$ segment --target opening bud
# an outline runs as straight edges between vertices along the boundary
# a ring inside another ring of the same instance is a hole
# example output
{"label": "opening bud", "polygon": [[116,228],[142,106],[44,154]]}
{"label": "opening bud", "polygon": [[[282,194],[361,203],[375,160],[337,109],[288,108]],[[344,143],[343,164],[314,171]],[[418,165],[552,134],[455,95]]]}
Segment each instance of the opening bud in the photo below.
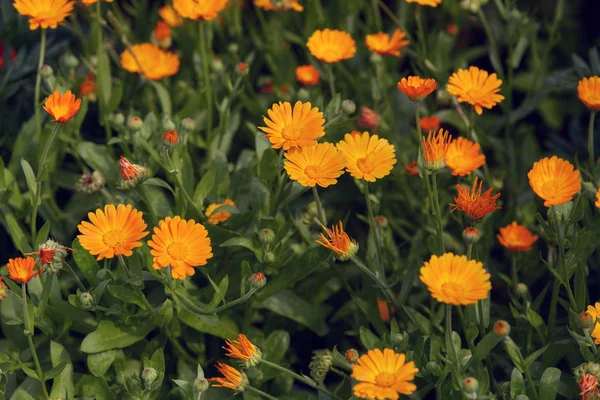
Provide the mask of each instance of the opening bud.
{"label": "opening bud", "polygon": [[493,331],[496,336],[507,337],[509,336],[511,327],[509,323],[503,320],[499,320],[494,324]]}
{"label": "opening bud", "polygon": [[265,286],[267,282],[266,275],[262,272],[258,272],[251,275],[250,280],[251,286],[254,288],[259,289]]}
{"label": "opening bud", "polygon": [[153,368],[152,367],[148,367],[143,370],[141,375],[145,385],[146,389],[150,388],[153,382],[154,383],[158,376],[158,375],[157,371]]}
{"label": "opening bud", "polygon": [[268,244],[272,243],[275,238],[275,234],[273,230],[268,228],[264,228],[266,229],[261,229],[259,232],[259,240],[264,244]]}
{"label": "opening bud", "polygon": [[463,384],[463,389],[466,393],[470,394],[475,393],[478,391],[479,387],[479,383],[477,379],[473,377],[468,377],[464,379]]}

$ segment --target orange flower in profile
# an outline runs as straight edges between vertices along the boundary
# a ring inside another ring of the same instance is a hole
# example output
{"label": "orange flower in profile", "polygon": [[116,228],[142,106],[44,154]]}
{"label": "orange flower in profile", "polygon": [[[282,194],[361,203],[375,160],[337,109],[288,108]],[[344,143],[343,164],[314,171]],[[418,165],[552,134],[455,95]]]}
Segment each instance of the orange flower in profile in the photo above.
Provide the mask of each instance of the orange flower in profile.
{"label": "orange flower in profile", "polygon": [[23,257],[19,257],[14,259],[9,259],[7,267],[9,274],[9,278],[17,282],[22,283],[27,283],[34,277],[39,273],[34,270],[36,264],[34,257],[21,258]]}
{"label": "orange flower in profile", "polygon": [[226,199],[223,203],[215,203],[211,204],[206,208],[205,213],[209,223],[215,225],[226,221],[232,216],[231,212],[223,211],[215,212],[217,209],[225,205],[230,205],[228,206],[237,207],[234,201],[230,199]]}
{"label": "orange flower in profile", "polygon": [[301,83],[308,86],[314,86],[318,84],[320,79],[320,75],[318,71],[314,66],[310,65],[303,65],[297,67],[295,71],[297,80]]}
{"label": "orange flower in profile", "polygon": [[577,89],[579,98],[582,103],[590,110],[595,112],[600,111],[600,77],[596,76],[586,77],[579,81]]}
{"label": "orange flower in profile", "polygon": [[458,102],[466,102],[474,107],[476,114],[481,115],[484,107],[490,109],[505,98],[498,93],[503,80],[498,79],[496,73],[490,74],[486,71],[474,66],[470,66],[468,70],[460,69],[451,75],[447,89],[448,93],[458,97]]}
{"label": "orange flower in profile", "polygon": [[407,3],[417,3],[422,6],[436,7],[443,2],[441,1],[443,0],[406,0]]}
{"label": "orange flower in profile", "polygon": [[457,176],[464,176],[468,175],[485,164],[486,159],[484,155],[480,153],[480,143],[475,143],[463,137],[458,137],[450,143],[446,156],[446,166],[452,170],[452,175]]}
{"label": "orange flower in profile", "polygon": [[596,193],[596,199],[595,206],[598,208],[600,208],[600,188],[599,188]]}
{"label": "orange flower in profile", "polygon": [[174,145],[177,143],[179,136],[178,132],[175,130],[171,130],[173,131],[167,131],[162,135],[162,139],[165,143],[170,145]]}
{"label": "orange flower in profile", "polygon": [[366,36],[365,44],[370,51],[383,55],[391,55],[397,57],[401,57],[400,49],[409,45],[410,41],[405,39],[407,34],[401,30],[396,28],[391,38],[389,34],[382,32],[374,34],[370,34]]}
{"label": "orange flower in profile", "polygon": [[587,323],[590,327],[594,326],[591,335],[595,340],[595,344],[600,344],[600,322],[597,321],[600,317],[600,302],[596,302],[592,307],[592,305],[588,305],[586,312],[582,313],[583,318],[585,323]]}
{"label": "orange flower in profile", "polygon": [[[82,0],[82,3],[87,6],[89,7],[89,6],[98,2],[98,0]],[[114,1],[112,0],[105,0],[103,1],[112,3]]]}
{"label": "orange flower in profile", "polygon": [[171,28],[166,22],[158,20],[155,28],[153,31],[153,36],[156,41],[160,44],[162,44],[161,47],[169,47],[171,43]]}
{"label": "orange flower in profile", "polygon": [[81,105],[81,99],[77,99],[75,95],[68,89],[62,96],[59,91],[56,91],[46,99],[43,109],[51,115],[54,122],[60,123],[64,123],[68,121],[77,114]]}
{"label": "orange flower in profile", "polygon": [[[490,213],[501,208],[502,207],[496,205],[496,201],[500,196],[500,192],[492,196],[492,187],[482,194],[482,183],[484,182],[478,180],[478,177],[475,177],[472,188],[469,191],[468,187],[457,184],[457,195],[454,199],[455,203],[450,205],[452,208],[452,212],[458,209],[464,213],[468,218],[474,221],[478,221]],[[479,186],[476,185],[479,181]]]}
{"label": "orange flower in profile", "polygon": [[428,117],[424,117],[420,118],[420,129],[424,132],[428,132],[432,130],[436,130],[440,128],[441,122],[436,116],[430,116]]}
{"label": "orange flower in profile", "polygon": [[94,101],[96,98],[96,87],[94,74],[91,72],[89,72],[80,87],[79,91],[79,95],[86,98],[91,101]]}
{"label": "orange flower in profile", "polygon": [[153,268],[159,269],[172,266],[171,274],[173,278],[183,280],[188,276],[192,276],[196,273],[193,267],[202,266],[207,264],[207,260],[213,257],[211,242],[207,231],[203,225],[195,222],[193,219],[185,220],[178,216],[173,217],[175,218],[167,217],[159,222],[159,226],[154,228],[152,239],[148,241],[148,245],[151,249],[150,253],[154,256],[153,264]]}
{"label": "orange flower in profile", "polygon": [[434,91],[437,87],[437,82],[433,79],[428,78],[424,79],[417,76],[410,76],[407,78],[403,78],[399,81],[397,85],[398,89],[402,91],[410,100],[416,102],[421,101]]}
{"label": "orange flower in profile", "polygon": [[167,4],[159,9],[158,13],[161,18],[172,28],[176,28],[182,26],[184,22],[183,19],[176,10]]}
{"label": "orange flower in profile", "polygon": [[395,400],[399,399],[399,394],[407,395],[411,395],[417,388],[413,382],[415,373],[419,371],[415,366],[414,361],[406,362],[406,355],[401,353],[397,353],[392,349],[387,348],[383,349],[374,349],[369,351],[358,359],[357,363],[352,366],[352,377],[359,382],[353,386],[353,392],[356,397],[377,400]]}
{"label": "orange flower in profile", "polygon": [[325,30],[316,30],[308,40],[307,44],[306,44],[311,54],[316,58],[327,63],[334,63],[354,57],[356,50],[356,44],[348,32],[337,30],[323,29]]}
{"label": "orange flower in profile", "polygon": [[254,0],[254,5],[263,9],[267,11],[286,11],[291,9],[298,12],[302,12],[304,9],[302,5],[300,4],[298,0],[284,0],[277,2],[281,5],[275,5],[273,1],[269,0]]}
{"label": "orange flower in profile", "polygon": [[304,103],[297,101],[293,108],[289,102],[273,104],[272,108],[267,111],[268,117],[263,116],[263,121],[267,126],[258,128],[266,133],[266,137],[271,143],[274,149],[282,148],[286,151],[292,149],[296,149],[308,146],[316,145],[316,139],[325,135],[323,113],[316,107],[312,108],[311,102]]}
{"label": "orange flower in profile", "polygon": [[208,378],[209,381],[213,382],[213,386],[218,387],[222,387],[231,389],[237,391],[242,392],[245,390],[249,383],[248,379],[245,373],[234,368],[224,363],[218,362],[216,366],[217,370],[224,376],[222,377]]}
{"label": "orange flower in profile", "polygon": [[390,308],[392,313],[396,313],[396,308],[392,306],[390,307],[388,303],[386,301],[379,297],[377,297],[377,305],[380,318],[383,322],[389,322],[391,318],[390,313]]}
{"label": "orange flower in profile", "polygon": [[175,9],[182,17],[194,20],[204,19],[205,20],[211,20],[216,18],[219,12],[223,10],[228,4],[228,0],[173,0],[173,6]]}
{"label": "orange flower in profile", "polygon": [[418,164],[417,160],[413,160],[410,164],[406,165],[405,168],[410,175],[413,176],[418,176],[419,174]]}
{"label": "orange flower in profile", "polygon": [[128,49],[123,52],[120,57],[121,65],[127,71],[140,74],[149,80],[157,80],[174,75],[179,71],[180,63],[179,57],[175,54],[161,49],[159,46],[149,43],[144,43],[131,46],[133,54]]}
{"label": "orange flower in profile", "polygon": [[571,163],[556,156],[549,158],[544,158],[534,163],[533,167],[528,173],[529,183],[535,193],[545,201],[544,206],[548,207],[565,203],[572,200],[575,194],[580,191],[581,181],[579,171],[574,169],[574,167]]}
{"label": "orange flower in profile", "polygon": [[146,169],[136,164],[131,163],[126,157],[120,156],[120,175],[123,180],[134,180],[140,177],[146,173]]}
{"label": "orange flower in profile", "polygon": [[262,357],[262,352],[243,334],[238,334],[238,340],[225,340],[226,346],[222,347],[227,351],[226,356],[229,357],[241,360],[244,362],[244,367],[249,368],[255,366],[259,363]]}
{"label": "orange flower in profile", "polygon": [[343,140],[337,143],[337,147],[346,159],[346,169],[353,177],[371,182],[389,175],[393,167],[396,163],[395,151],[395,147],[385,139],[381,139],[376,135],[370,136],[368,132],[363,132],[362,136],[353,136],[347,133]]}
{"label": "orange flower in profile", "polygon": [[501,245],[506,248],[513,251],[530,251],[533,245],[538,239],[538,235],[532,235],[530,230],[514,221],[510,225],[500,228],[500,232],[497,237]]}
{"label": "orange flower in profile", "polygon": [[344,231],[342,222],[340,221],[337,226],[332,226],[331,230],[323,226],[322,228],[329,238],[328,238],[322,233],[319,234],[319,239],[315,242],[331,250],[335,253],[337,258],[341,261],[347,261],[358,252],[359,245],[354,240],[350,238],[346,232]]}
{"label": "orange flower in profile", "polygon": [[283,155],[288,160],[284,162],[284,167],[291,180],[298,181],[302,186],[309,187],[314,187],[317,185],[325,188],[336,183],[338,177],[344,173],[344,168],[346,164],[345,159],[342,153],[338,151],[334,145],[330,143],[320,143],[313,146],[302,147],[298,150],[291,152],[287,152]]}
{"label": "orange flower in profile", "polygon": [[70,16],[74,7],[74,1],[66,0],[15,0],[13,5],[19,14],[24,16],[29,17],[29,26],[30,30],[34,30],[40,27],[44,29],[50,28],[54,29],[65,19]]}
{"label": "orange flower in profile", "polygon": [[129,205],[120,204],[116,207],[112,204],[108,204],[103,209],[98,209],[94,212],[88,213],[88,217],[91,222],[83,221],[78,225],[78,229],[81,234],[77,236],[82,247],[90,252],[90,254],[97,256],[97,260],[101,260],[105,258],[112,258],[119,255],[132,256],[134,248],[141,247],[142,245],[141,239],[149,234],[145,230],[147,226],[143,219],[143,213]]}
{"label": "orange flower in profile", "polygon": [[430,131],[427,137],[428,138],[422,137],[424,151],[423,158],[423,164],[424,168],[430,171],[437,171],[445,167],[446,163],[446,156],[452,137],[445,129],[440,129],[435,134],[434,131]]}

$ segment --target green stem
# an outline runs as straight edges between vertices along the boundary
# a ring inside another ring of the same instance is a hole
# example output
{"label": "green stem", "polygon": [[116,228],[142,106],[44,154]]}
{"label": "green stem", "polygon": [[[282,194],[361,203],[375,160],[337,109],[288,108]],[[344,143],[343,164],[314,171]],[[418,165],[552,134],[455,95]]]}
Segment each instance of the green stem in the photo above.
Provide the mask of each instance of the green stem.
{"label": "green stem", "polygon": [[479,327],[481,338],[485,337],[486,331],[484,321],[484,319],[483,300],[478,300],[477,303],[479,318]]}
{"label": "green stem", "polygon": [[497,71],[501,78],[505,77],[504,76],[504,71],[501,63],[497,44],[492,32],[489,24],[485,15],[481,9],[480,9],[477,14],[480,19],[485,31],[489,41],[492,54],[491,56],[492,62],[493,67],[497,69]]}
{"label": "green stem", "polygon": [[423,26],[421,18],[421,8],[423,8],[419,5],[415,5],[415,18],[417,25],[418,32],[419,38],[419,42],[421,49],[423,59],[427,59],[427,49],[425,32]]}
{"label": "green stem", "polygon": [[385,4],[383,0],[377,0],[378,5],[379,5],[384,12],[392,21],[399,28],[403,29],[402,25],[398,18],[397,17],[389,7]]}
{"label": "green stem", "polygon": [[473,243],[469,243],[467,246],[467,252],[466,256],[468,260],[470,260],[472,256],[472,253]]}
{"label": "green stem", "polygon": [[44,63],[46,46],[46,29],[41,29],[41,34],[40,53],[38,63],[34,93],[34,107],[36,127],[36,135],[39,141],[40,140],[42,131],[41,118],[40,102],[41,76],[41,69]]}
{"label": "green stem", "polygon": [[175,171],[175,177],[176,185],[180,190],[184,197],[188,205],[191,206],[194,211],[204,223],[207,219],[205,215],[188,193],[185,188],[181,179],[180,175],[178,171]]}
{"label": "green stem", "polygon": [[[466,320],[464,316],[464,313],[461,306],[457,306],[457,308],[462,327],[463,327],[464,335],[472,355],[476,354],[475,353],[475,348],[474,343],[470,340],[467,339],[467,327]],[[475,369],[479,369],[479,365],[475,365]]]}
{"label": "green stem", "polygon": [[26,284],[22,282],[22,299],[23,307],[24,329],[24,334],[27,338],[28,343],[30,351],[33,357],[37,375],[42,387],[43,394],[45,399],[49,400],[50,398],[43,378],[43,374],[41,366],[33,341],[32,337],[34,333],[35,327],[35,323],[32,319],[33,326],[29,326],[29,314],[27,302],[27,295]]}
{"label": "green stem", "polygon": [[443,237],[442,221],[441,216],[441,210],[438,192],[437,183],[437,174],[433,172],[432,176],[433,196],[432,203],[435,203],[436,222],[439,244],[440,254],[444,253],[445,249]]}
{"label": "green stem", "polygon": [[84,292],[86,292],[87,291],[81,280],[79,278],[74,270],[70,265],[69,263],[63,260],[63,262],[67,267],[71,273],[72,273],[76,280],[80,289]]}
{"label": "green stem", "polygon": [[590,117],[588,131],[588,150],[589,156],[590,170],[594,183],[596,183],[596,166],[594,154],[594,124],[596,112],[592,110]]}
{"label": "green stem", "polygon": [[325,227],[327,223],[326,214],[319,197],[316,185],[312,187],[313,196],[318,210],[318,211],[320,223]]}
{"label": "green stem", "polygon": [[549,312],[548,327],[548,333],[547,331],[548,340],[552,342],[552,337],[553,335],[556,317],[558,298],[560,287],[560,283],[559,279],[555,276],[553,287]]}
{"label": "green stem", "polygon": [[385,274],[383,264],[383,260],[381,252],[381,241],[379,229],[379,225],[375,219],[369,188],[369,183],[365,181],[365,198],[367,206],[370,227],[374,237],[374,242],[376,250],[377,260],[376,265],[378,273],[381,279],[385,281]]}
{"label": "green stem", "polygon": [[528,367],[526,368],[524,368],[524,373],[529,384],[531,388],[531,391],[535,400],[539,400],[539,398],[535,385]]}
{"label": "green stem", "polygon": [[253,392],[267,399],[272,400],[278,400],[277,398],[266,393],[258,389],[251,386],[247,386],[246,389],[247,390],[251,392]]}
{"label": "green stem", "polygon": [[205,309],[189,301],[185,296],[181,295],[176,291],[173,292],[174,294],[181,302],[186,304],[189,308],[193,309],[197,313],[206,315],[213,314],[226,310],[238,304],[246,302],[258,289],[252,288],[243,296],[223,305],[222,306],[210,309]]}
{"label": "green stem", "polygon": [[209,28],[206,22],[199,22],[200,49],[203,65],[204,85],[206,106],[207,108],[206,131],[207,144],[209,147],[212,137],[212,126],[213,110],[211,86],[210,76],[208,44],[207,41],[208,39],[205,30]]}
{"label": "green stem", "polygon": [[558,260],[558,273],[562,278],[562,282],[566,289],[569,300],[573,311],[577,311],[577,306],[570,285],[570,280],[567,274],[565,263],[564,235],[564,227],[559,221],[559,213],[556,208],[556,206],[553,206],[555,230],[556,230],[559,251]]}
{"label": "green stem", "polygon": [[383,292],[387,302],[395,305],[396,303],[393,293],[389,287],[388,287],[387,283],[383,281],[364,264],[358,257],[352,255],[351,259],[357,267],[370,277],[381,289]]}
{"label": "green stem", "polygon": [[414,102],[415,112],[416,136],[417,142],[417,143],[420,149],[423,145],[422,142],[422,135],[420,125],[420,104],[419,100]]}
{"label": "green stem", "polygon": [[517,256],[515,252],[512,252],[511,257],[511,274],[513,286],[515,286],[519,283],[518,270]]}
{"label": "green stem", "polygon": [[332,100],[334,98],[336,94],[335,87],[335,78],[333,73],[333,69],[331,64],[327,63],[324,67],[327,72],[328,76],[328,82],[331,96]]}
{"label": "green stem", "polygon": [[382,21],[381,16],[380,14],[377,0],[372,0],[372,5],[374,16],[375,23],[378,30],[381,31],[382,29]]}

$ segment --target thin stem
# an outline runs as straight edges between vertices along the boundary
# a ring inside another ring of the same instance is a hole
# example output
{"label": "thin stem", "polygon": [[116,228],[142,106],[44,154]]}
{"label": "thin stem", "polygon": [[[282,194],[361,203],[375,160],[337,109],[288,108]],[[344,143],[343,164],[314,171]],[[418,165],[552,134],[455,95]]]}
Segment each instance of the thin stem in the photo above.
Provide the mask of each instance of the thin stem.
{"label": "thin stem", "polygon": [[552,339],[556,317],[558,299],[559,295],[560,285],[560,280],[555,276],[553,287],[549,312],[548,327],[547,335],[550,342]]}
{"label": "thin stem", "polygon": [[524,373],[529,384],[531,388],[532,393],[535,400],[539,400],[539,398],[535,385],[528,367],[526,368],[524,368]]}
{"label": "thin stem", "polygon": [[380,14],[377,0],[372,0],[372,5],[374,16],[375,21],[377,29],[380,31],[382,30],[382,21],[381,16]]}
{"label": "thin stem", "polygon": [[467,253],[466,255],[468,260],[470,260],[472,256],[472,253],[473,243],[469,243],[467,246]]}
{"label": "thin stem", "polygon": [[562,224],[559,223],[559,214],[555,206],[553,206],[555,230],[556,230],[559,251],[558,258],[558,273],[562,278],[562,282],[566,289],[569,300],[573,311],[577,311],[577,306],[570,285],[570,281],[566,271],[565,260],[564,237],[564,232]]}
{"label": "thin stem", "polygon": [[396,304],[396,302],[393,293],[386,283],[383,281],[374,273],[356,256],[352,256],[351,259],[354,263],[360,269],[365,273],[380,287],[384,294],[389,304]]}
{"label": "thin stem", "polygon": [[270,400],[278,400],[277,398],[270,395],[258,389],[251,386],[247,386],[246,389],[247,390],[251,392],[258,394],[258,395]]}
{"label": "thin stem", "polygon": [[79,278],[74,270],[70,265],[69,263],[63,260],[63,262],[67,267],[71,273],[72,273],[76,280],[78,284],[78,285],[83,292],[85,292],[87,291],[81,280]]}
{"label": "thin stem", "polygon": [[382,257],[381,252],[381,240],[379,230],[379,226],[375,219],[369,188],[369,183],[365,181],[365,198],[367,206],[369,222],[371,230],[374,236],[374,242],[376,250],[377,260],[376,265],[378,273],[381,279],[385,281],[385,276]]}
{"label": "thin stem", "polygon": [[22,285],[22,299],[23,307],[24,329],[24,334],[27,338],[30,351],[33,357],[37,375],[40,382],[45,399],[49,400],[50,398],[43,378],[43,374],[41,366],[33,341],[32,337],[34,333],[35,327],[35,323],[32,319],[32,326],[29,326],[29,314],[27,302],[27,294],[26,285],[24,282]]}
{"label": "thin stem", "polygon": [[432,176],[433,196],[432,204],[434,201],[435,208],[436,220],[436,224],[439,242],[440,254],[443,254],[445,250],[443,235],[440,203],[439,198],[437,184],[437,174],[433,172]]}
{"label": "thin stem", "polygon": [[208,40],[205,30],[209,28],[206,22],[199,22],[200,49],[203,65],[204,84],[206,105],[207,109],[206,130],[206,136],[208,145],[210,146],[210,141],[212,138],[212,126],[213,110],[211,86],[209,64],[209,56],[207,40]]}
{"label": "thin stem", "polygon": [[483,300],[478,300],[477,303],[479,318],[479,327],[481,338],[485,337],[486,332],[484,320]]}
{"label": "thin stem", "polygon": [[320,222],[325,227],[327,223],[326,214],[319,197],[316,185],[312,187],[313,196],[316,204],[317,204],[318,213]]}
{"label": "thin stem", "polygon": [[335,87],[335,78],[333,73],[333,69],[331,64],[327,63],[326,65],[325,63],[325,69],[327,72],[328,76],[328,80],[330,92],[332,99],[334,98],[336,94]]}
{"label": "thin stem", "polygon": [[596,166],[594,154],[594,124],[596,112],[592,111],[590,115],[589,125],[588,130],[588,151],[589,155],[590,171],[595,185],[596,182]]}
{"label": "thin stem", "polygon": [[517,285],[519,281],[518,273],[518,269],[517,256],[515,252],[512,252],[511,257],[511,273],[512,281],[513,285]]}
{"label": "thin stem", "polygon": [[423,58],[426,59],[427,53],[426,37],[421,18],[421,6],[417,4],[415,7],[415,18],[417,25],[418,32],[419,38],[419,43],[420,45]]}
{"label": "thin stem", "polygon": [[498,73],[500,77],[504,77],[504,70],[503,70],[496,41],[494,37],[489,24],[485,15],[481,9],[478,12],[478,16],[480,19],[485,31],[489,41],[492,54],[491,58],[492,60],[492,65],[496,68]]}
{"label": "thin stem", "polygon": [[397,17],[389,7],[385,4],[383,0],[377,0],[378,5],[379,5],[384,12],[394,23],[397,27],[402,28],[402,25]]}
{"label": "thin stem", "polygon": [[39,101],[41,85],[41,69],[44,63],[46,46],[46,29],[41,29],[41,35],[40,52],[37,71],[34,93],[34,107],[36,127],[36,132],[38,140],[40,139],[42,131],[41,118],[41,111],[39,105]]}
{"label": "thin stem", "polygon": [[[464,313],[461,306],[457,306],[457,308],[462,327],[463,327],[464,335],[472,355],[474,355],[475,351],[474,343],[467,338],[467,327],[466,320],[464,316]],[[475,365],[475,368],[479,368],[479,365]]]}
{"label": "thin stem", "polygon": [[420,125],[420,104],[419,100],[414,102],[415,112],[416,136],[417,142],[419,147],[422,147],[422,137]]}

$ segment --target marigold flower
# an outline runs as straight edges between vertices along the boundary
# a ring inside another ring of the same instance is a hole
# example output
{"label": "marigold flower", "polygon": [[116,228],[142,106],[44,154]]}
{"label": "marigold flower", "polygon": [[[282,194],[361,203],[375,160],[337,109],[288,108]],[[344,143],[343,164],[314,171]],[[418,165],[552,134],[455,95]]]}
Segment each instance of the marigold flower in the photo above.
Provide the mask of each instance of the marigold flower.
{"label": "marigold flower", "polygon": [[151,240],[148,241],[148,245],[151,249],[150,253],[154,256],[153,264],[153,268],[158,269],[164,268],[170,265],[172,268],[171,273],[173,278],[184,280],[188,276],[193,276],[195,272],[193,267],[202,266],[207,264],[207,260],[213,257],[210,237],[208,237],[208,232],[202,224],[196,223],[193,219],[185,220],[178,216],[173,217],[175,218],[167,217],[159,222],[159,226],[154,228],[154,233]]}
{"label": "marigold flower", "polygon": [[405,168],[410,175],[413,176],[418,176],[419,174],[419,172],[417,160],[413,160],[410,164],[406,165]]}
{"label": "marigold flower", "polygon": [[371,131],[375,130],[379,125],[381,121],[381,116],[375,111],[365,106],[361,106],[360,109],[361,114],[358,120],[358,123],[361,128]]}
{"label": "marigold flower", "polygon": [[452,170],[452,175],[457,176],[464,176],[468,175],[485,164],[486,159],[484,155],[480,153],[480,143],[475,143],[463,137],[458,137],[451,142],[446,155],[446,166]]}
{"label": "marigold flower", "polygon": [[166,131],[162,136],[162,140],[167,144],[171,145],[175,145],[177,143],[179,136],[177,131],[175,130],[169,130],[171,131]]}
{"label": "marigold flower", "polygon": [[424,150],[423,164],[424,168],[430,171],[437,171],[445,167],[446,163],[446,156],[452,137],[446,130],[441,129],[435,133],[431,130],[427,137],[422,138]]}
{"label": "marigold flower", "polygon": [[1,301],[6,297],[7,291],[7,287],[3,280],[2,276],[0,276],[0,301]]}
{"label": "marigold flower", "polygon": [[223,211],[215,212],[217,209],[225,205],[229,205],[235,207],[236,207],[236,203],[232,199],[227,199],[222,203],[215,203],[211,204],[206,208],[205,213],[209,223],[215,225],[226,221],[232,216],[231,212]]}
{"label": "marigold flower", "polygon": [[325,135],[323,126],[325,122],[322,111],[321,113],[317,107],[312,108],[311,103],[304,103],[297,101],[293,108],[289,102],[273,104],[272,108],[267,111],[268,117],[263,116],[263,121],[267,126],[258,128],[266,133],[266,137],[271,143],[273,148],[278,149],[283,147],[284,151],[317,144],[316,139]]}
{"label": "marigold flower", "polygon": [[246,369],[257,365],[260,361],[262,357],[262,352],[243,334],[238,334],[238,340],[225,340],[226,346],[222,346],[227,352],[225,356],[242,360]]}
{"label": "marigold flower", "polygon": [[24,258],[18,257],[14,259],[9,259],[7,267],[9,274],[9,278],[17,282],[22,283],[28,283],[32,278],[36,276],[39,272],[34,270],[36,263],[34,257],[28,257]]}
{"label": "marigold flower", "polygon": [[13,5],[19,14],[24,16],[29,17],[29,26],[30,30],[34,30],[40,27],[43,29],[51,28],[53,29],[57,28],[58,24],[71,15],[74,5],[74,1],[64,0],[15,0]]}
{"label": "marigold flower", "polygon": [[157,43],[161,48],[167,48],[171,46],[172,42],[171,33],[171,28],[166,22],[158,20],[155,28],[152,33],[153,43]]}
{"label": "marigold flower", "polygon": [[359,358],[356,364],[353,365],[351,376],[359,382],[352,387],[354,395],[361,398],[366,398],[376,400],[395,400],[399,399],[399,394],[409,395],[413,393],[417,388],[413,382],[415,373],[419,371],[415,366],[413,361],[407,362],[405,354],[397,353],[392,349],[386,347],[384,350],[376,349],[370,350]]}
{"label": "marigold flower", "polygon": [[[98,2],[98,0],[82,0],[82,3],[88,7]],[[103,0],[106,2],[113,2],[113,0]]]}
{"label": "marigold flower", "polygon": [[409,45],[410,41],[405,39],[407,34],[400,29],[396,29],[391,37],[388,33],[381,32],[374,34],[370,34],[366,36],[365,44],[370,51],[383,55],[390,55],[398,57],[401,55],[400,50],[401,48]]}
{"label": "marigold flower", "polygon": [[298,12],[302,12],[304,9],[302,5],[300,4],[298,0],[280,0],[281,5],[276,6],[271,0],[254,0],[254,5],[263,9],[267,11],[279,11],[283,10],[286,11],[291,9]]}
{"label": "marigold flower", "polygon": [[477,187],[478,177],[475,177],[471,190],[467,187],[457,184],[457,196],[454,198],[455,204],[450,204],[453,212],[457,209],[464,212],[467,217],[474,221],[478,221],[490,213],[501,208],[502,207],[496,205],[496,201],[500,196],[500,192],[492,196],[491,193],[494,188],[490,188],[482,194],[482,181],[479,181],[479,187]]}
{"label": "marigold flower", "polygon": [[301,83],[308,86],[313,86],[318,85],[320,79],[320,75],[318,71],[314,66],[310,65],[302,65],[297,67],[295,71],[297,80]]}
{"label": "marigold flower", "polygon": [[237,391],[242,392],[245,390],[249,383],[248,379],[245,373],[234,368],[224,363],[218,362],[216,366],[217,370],[224,376],[222,377],[209,378],[209,381],[213,382],[213,386],[218,387],[223,387],[231,389]]}
{"label": "marigold flower", "polygon": [[600,208],[600,187],[596,193],[596,202],[594,203],[597,208]]}
{"label": "marigold flower", "polygon": [[211,20],[216,18],[219,12],[223,10],[228,4],[228,0],[173,0],[173,5],[175,9],[182,17],[194,20],[204,19],[205,20]]}
{"label": "marigold flower", "polygon": [[410,100],[416,102],[421,101],[434,91],[435,91],[437,87],[437,83],[435,79],[428,78],[424,79],[417,76],[410,76],[407,78],[403,78],[399,81],[397,85],[398,89],[402,91]]}
{"label": "marigold flower", "polygon": [[406,0],[407,3],[417,3],[422,6],[436,7],[443,2],[441,1],[443,0]]}
{"label": "marigold flower", "polygon": [[176,10],[169,5],[165,5],[159,9],[158,14],[170,27],[175,28],[182,26],[184,22],[183,19]]}
{"label": "marigold flower", "polygon": [[340,221],[337,226],[332,226],[331,230],[323,226],[321,227],[329,237],[328,239],[323,233],[319,233],[319,239],[315,242],[335,252],[337,258],[341,261],[346,261],[348,260],[357,253],[359,246],[354,240],[350,238],[346,232],[344,231],[342,222]]}
{"label": "marigold flower", "polygon": [[120,156],[120,175],[122,179],[128,181],[132,181],[137,180],[142,177],[147,173],[147,170],[143,167],[139,165],[131,163],[126,157]]}
{"label": "marigold flower", "polygon": [[575,194],[580,190],[581,182],[579,171],[574,169],[574,167],[571,163],[556,156],[549,158],[544,158],[534,163],[533,167],[528,173],[529,183],[535,193],[545,201],[544,206],[548,207],[565,203],[572,200]]}
{"label": "marigold flower", "polygon": [[356,52],[356,44],[348,32],[337,30],[323,29],[325,30],[316,30],[308,40],[306,45],[313,56],[322,61],[328,63],[333,63],[352,58]]}
{"label": "marigold flower", "polygon": [[591,305],[588,306],[586,311],[587,315],[587,319],[589,319],[589,325],[593,326],[593,330],[591,335],[595,340],[595,344],[600,344],[600,323],[597,323],[597,321],[600,317],[600,302],[596,302],[593,306]]}
{"label": "marigold flower", "polygon": [[530,251],[533,245],[538,239],[538,235],[532,235],[530,230],[514,221],[510,225],[500,228],[500,232],[497,237],[501,245],[506,248],[513,251]]}
{"label": "marigold flower", "polygon": [[582,400],[597,400],[600,396],[600,391],[598,388],[598,378],[594,375],[590,373],[586,373],[581,376],[581,378],[578,383],[578,385],[581,391],[580,394],[582,396]]}
{"label": "marigold flower", "polygon": [[440,256],[432,255],[429,261],[426,261],[420,270],[420,279],[427,287],[433,298],[440,302],[455,305],[463,305],[474,304],[479,300],[486,299],[491,288],[490,275],[483,267],[481,262],[474,260],[468,260],[466,256],[459,256],[449,252]]}
{"label": "marigold flower", "polygon": [[596,76],[586,77],[579,81],[577,89],[579,99],[586,107],[595,112],[600,111],[600,77]]}
{"label": "marigold flower", "polygon": [[376,135],[370,136],[368,132],[364,132],[361,136],[353,136],[347,133],[343,140],[337,143],[337,147],[346,159],[346,169],[353,177],[371,182],[389,175],[393,167],[396,163],[395,151],[395,147],[385,139],[381,139]]}
{"label": "marigold flower", "polygon": [[298,181],[302,186],[311,187],[318,185],[324,188],[337,183],[337,178],[343,174],[346,161],[343,154],[337,150],[333,144],[329,143],[320,143],[313,146],[302,147],[298,150],[291,152],[286,152],[284,155],[288,161],[284,161],[284,167],[291,180]]}
{"label": "marigold flower", "polygon": [[503,320],[499,320],[494,324],[493,329],[494,335],[498,336],[505,337],[509,336],[511,328],[510,324],[507,322]]}
{"label": "marigold flower", "polygon": [[348,362],[355,363],[357,362],[359,358],[359,354],[357,350],[352,348],[350,349],[348,349],[345,354],[345,357]]}
{"label": "marigold flower", "polygon": [[179,71],[180,63],[179,57],[175,54],[164,50],[158,46],[151,43],[143,43],[131,46],[132,54],[129,49],[125,50],[121,55],[120,59],[122,67],[129,72],[140,74],[149,80],[157,80],[174,75]]}
{"label": "marigold flower", "polygon": [[392,313],[395,313],[396,311],[395,307],[391,306],[391,308],[388,303],[383,299],[379,297],[377,297],[377,305],[380,318],[383,322],[389,322],[391,318],[390,313],[390,307]]}
{"label": "marigold flower", "polygon": [[498,79],[496,73],[490,74],[486,71],[474,66],[470,66],[468,70],[460,69],[451,75],[447,89],[448,93],[458,97],[458,102],[466,102],[474,107],[476,114],[481,115],[483,111],[483,107],[490,109],[505,98],[498,93],[503,80]]}
{"label": "marigold flower", "polygon": [[420,126],[420,129],[424,132],[428,132],[432,130],[436,130],[440,128],[441,124],[441,121],[435,116],[430,116],[428,117],[421,117],[419,122]]}
{"label": "marigold flower", "polygon": [[60,123],[64,123],[68,121],[77,114],[81,105],[81,99],[77,99],[75,95],[68,89],[63,95],[58,91],[56,91],[46,99],[43,109],[51,115],[54,122]]}
{"label": "marigold flower", "polygon": [[86,98],[91,101],[96,101],[96,87],[94,74],[91,72],[89,72],[80,87],[79,91],[79,95]]}

